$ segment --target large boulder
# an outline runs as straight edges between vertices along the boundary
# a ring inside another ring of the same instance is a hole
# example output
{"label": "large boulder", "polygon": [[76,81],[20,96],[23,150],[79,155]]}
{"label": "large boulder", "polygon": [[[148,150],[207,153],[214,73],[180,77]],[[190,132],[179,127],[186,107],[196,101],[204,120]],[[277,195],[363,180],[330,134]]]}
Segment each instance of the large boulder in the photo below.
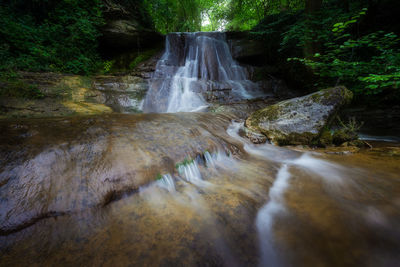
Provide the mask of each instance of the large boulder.
{"label": "large boulder", "polygon": [[280,145],[299,144],[309,144],[314,140],[319,137],[325,127],[329,125],[330,121],[340,108],[351,101],[352,97],[352,92],[345,88],[340,86],[323,90],[301,97],[286,100],[257,111],[248,117],[245,124],[247,128],[251,131],[262,133],[272,142]]}

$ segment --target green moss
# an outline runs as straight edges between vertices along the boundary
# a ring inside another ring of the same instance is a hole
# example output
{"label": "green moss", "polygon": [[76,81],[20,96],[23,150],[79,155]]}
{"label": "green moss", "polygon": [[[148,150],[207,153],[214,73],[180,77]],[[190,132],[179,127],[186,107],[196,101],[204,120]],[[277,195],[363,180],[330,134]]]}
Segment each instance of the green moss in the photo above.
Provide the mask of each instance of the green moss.
{"label": "green moss", "polygon": [[313,101],[313,102],[318,103],[319,103],[322,96],[323,95],[319,92],[312,94],[311,97]]}
{"label": "green moss", "polygon": [[304,132],[306,133],[292,133],[288,135],[279,137],[274,140],[281,146],[286,145],[311,145],[316,135],[308,132]]}
{"label": "green moss", "polygon": [[266,108],[259,110],[255,112],[250,116],[246,126],[253,130],[258,130],[258,126],[261,121],[264,120],[275,120],[279,118],[280,110],[280,109],[279,105],[271,105]]}
{"label": "green moss", "polygon": [[324,129],[318,139],[318,145],[324,147],[328,147],[326,146],[332,145],[333,141],[333,137],[331,133],[328,129]]}
{"label": "green moss", "polygon": [[0,76],[0,97],[11,97],[29,99],[40,99],[44,98],[44,94],[39,90],[38,86],[34,84],[30,84],[20,79],[19,75],[13,72],[3,73]]}
{"label": "green moss", "polygon": [[342,96],[344,99],[344,101],[346,105],[350,104],[353,98],[354,94],[349,90],[345,88],[342,88],[344,89],[340,92],[342,92]]}
{"label": "green moss", "polygon": [[113,63],[109,66],[108,71],[107,73],[111,73],[110,74],[114,73],[127,72],[131,71],[136,68],[139,64],[150,59],[152,57],[162,49],[161,47],[157,47],[157,48],[148,49],[141,51],[136,51],[123,54],[109,61]]}
{"label": "green moss", "polygon": [[335,131],[333,135],[333,144],[334,144],[338,146],[346,142],[348,142],[354,140],[354,137],[344,130],[342,129]]}
{"label": "green moss", "polygon": [[176,169],[179,169],[179,167],[184,166],[190,165],[190,164],[194,163],[194,160],[189,158],[185,158],[182,162],[177,163],[175,166]]}
{"label": "green moss", "polygon": [[159,172],[156,177],[156,180],[161,180],[163,177]]}

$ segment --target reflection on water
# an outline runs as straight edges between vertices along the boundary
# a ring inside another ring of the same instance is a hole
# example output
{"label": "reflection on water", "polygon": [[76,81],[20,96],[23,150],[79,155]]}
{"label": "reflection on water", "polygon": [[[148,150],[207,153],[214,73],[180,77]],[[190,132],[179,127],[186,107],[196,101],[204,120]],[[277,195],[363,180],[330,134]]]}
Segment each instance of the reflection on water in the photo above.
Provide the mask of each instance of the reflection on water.
{"label": "reflection on water", "polygon": [[[149,168],[160,168],[151,172],[154,182],[142,183],[138,191],[113,200],[104,206],[95,205],[59,216],[50,216],[14,233],[0,236],[1,266],[53,265],[158,266],[195,265],[230,266],[399,266],[400,259],[400,157],[386,156],[368,151],[343,156],[294,151],[270,145],[253,145],[239,135],[240,123],[232,123],[226,118],[220,118],[214,126],[203,127],[212,115],[180,115],[152,116],[148,123],[141,123],[127,128],[131,117],[115,118],[107,128],[107,135],[113,136],[106,150],[117,156],[120,149],[125,157],[115,160],[102,156],[110,165],[108,171],[123,170],[129,166],[138,173],[145,160],[137,161],[143,155],[169,154],[165,139],[177,132],[185,132],[183,125],[188,126],[187,137],[197,141],[199,147],[189,160],[182,162],[188,154],[172,159],[172,169],[163,160]],[[84,191],[75,192],[74,184],[63,183],[63,191],[52,193],[52,197],[71,195],[90,199]],[[103,135],[99,133],[92,139],[80,140],[80,146],[71,146],[75,141],[61,140],[62,136],[58,135],[59,140],[76,149],[87,146]],[[139,131],[150,132],[149,141],[125,139]],[[191,146],[184,133],[181,140],[175,140],[175,146]],[[53,169],[58,176],[47,181],[67,179],[63,173]],[[170,131],[156,134],[152,124]],[[2,161],[2,180],[9,165]],[[68,165],[84,172],[87,165]],[[127,149],[144,153],[139,155],[127,153]],[[1,200],[1,210],[11,203]],[[46,191],[40,190],[41,199],[46,199]],[[97,172],[96,167],[87,162],[92,172]],[[103,152],[101,144],[97,144],[97,149]],[[3,183],[0,190],[4,200]],[[174,127],[166,126],[173,120]],[[70,133],[69,140],[76,138]],[[35,147],[33,142],[24,141]],[[39,188],[31,188],[31,193]],[[118,180],[113,186],[118,187]]]}

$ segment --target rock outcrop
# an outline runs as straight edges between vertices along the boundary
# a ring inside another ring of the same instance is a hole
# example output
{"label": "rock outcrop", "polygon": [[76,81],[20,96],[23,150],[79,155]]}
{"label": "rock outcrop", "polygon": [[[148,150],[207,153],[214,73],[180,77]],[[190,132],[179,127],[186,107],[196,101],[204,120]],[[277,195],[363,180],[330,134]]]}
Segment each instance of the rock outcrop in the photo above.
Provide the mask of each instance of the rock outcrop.
{"label": "rock outcrop", "polygon": [[335,87],[323,90],[301,97],[286,100],[257,111],[248,117],[246,121],[246,125],[251,131],[262,133],[272,142],[281,145],[286,145],[309,144],[319,136],[324,128],[329,124],[332,118],[340,108],[351,101],[353,93],[344,87]]}
{"label": "rock outcrop", "polygon": [[141,112],[141,103],[148,90],[148,80],[154,68],[155,63],[150,60],[139,65],[131,74],[118,76],[112,75],[101,75],[90,77],[75,75],[52,73],[43,73],[19,72],[21,83],[35,87],[42,95],[40,99],[35,98],[29,99],[25,98],[7,97],[0,98],[0,118],[5,117],[46,117],[59,116],[82,115],[91,115],[115,112],[128,113],[136,113]]}
{"label": "rock outcrop", "polygon": [[251,37],[249,32],[227,32],[226,35],[227,41],[230,47],[233,58],[239,62],[254,65],[262,65],[266,62],[264,60],[265,58],[265,48],[263,43],[261,40],[252,38]]}
{"label": "rock outcrop", "polygon": [[157,175],[176,172],[176,163],[181,162],[187,157],[193,158],[208,151],[228,149],[233,146],[212,133],[224,132],[232,117],[207,113],[187,113],[178,115],[166,114],[153,114],[125,115],[117,114],[87,117],[52,118],[29,120],[0,121],[0,209],[0,236],[20,230],[33,224],[42,219],[83,211],[88,208],[106,205],[126,193],[135,192],[139,187],[157,179]]}
{"label": "rock outcrop", "polygon": [[104,0],[104,8],[103,12],[106,23],[101,30],[102,36],[100,39],[100,44],[102,51],[107,50],[106,54],[117,54],[123,50],[139,49],[156,45],[162,43],[164,38],[161,34],[157,33],[152,25],[150,17],[144,10],[141,1],[130,1],[132,2],[113,0]]}

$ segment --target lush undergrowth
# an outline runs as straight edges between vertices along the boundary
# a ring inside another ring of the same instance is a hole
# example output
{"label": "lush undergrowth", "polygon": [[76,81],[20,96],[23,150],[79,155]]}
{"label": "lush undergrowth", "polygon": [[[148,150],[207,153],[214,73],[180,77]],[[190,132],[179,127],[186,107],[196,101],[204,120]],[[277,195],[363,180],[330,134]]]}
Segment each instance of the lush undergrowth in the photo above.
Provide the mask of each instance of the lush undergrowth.
{"label": "lush undergrowth", "polygon": [[390,1],[370,6],[362,1],[355,1],[346,7],[337,4],[337,1],[326,1],[318,10],[312,13],[307,13],[302,10],[283,12],[266,17],[263,21],[252,30],[254,38],[263,40],[266,50],[272,51],[266,56],[270,62],[280,67],[279,73],[288,80],[293,82],[292,86],[303,87],[310,90],[342,84],[346,86],[354,92],[357,98],[367,101],[400,99],[400,49],[399,27],[397,23],[389,24],[385,21],[379,21],[380,16],[385,16],[389,21],[397,14],[391,13],[393,8],[400,8],[400,4]]}
{"label": "lush undergrowth", "polygon": [[19,69],[35,71],[55,71],[71,73],[87,74],[96,70],[100,61],[97,51],[99,28],[103,23],[100,0],[81,1],[77,0],[51,1],[38,1],[32,0],[26,1],[18,0],[16,1],[8,1],[0,6],[0,70]]}

